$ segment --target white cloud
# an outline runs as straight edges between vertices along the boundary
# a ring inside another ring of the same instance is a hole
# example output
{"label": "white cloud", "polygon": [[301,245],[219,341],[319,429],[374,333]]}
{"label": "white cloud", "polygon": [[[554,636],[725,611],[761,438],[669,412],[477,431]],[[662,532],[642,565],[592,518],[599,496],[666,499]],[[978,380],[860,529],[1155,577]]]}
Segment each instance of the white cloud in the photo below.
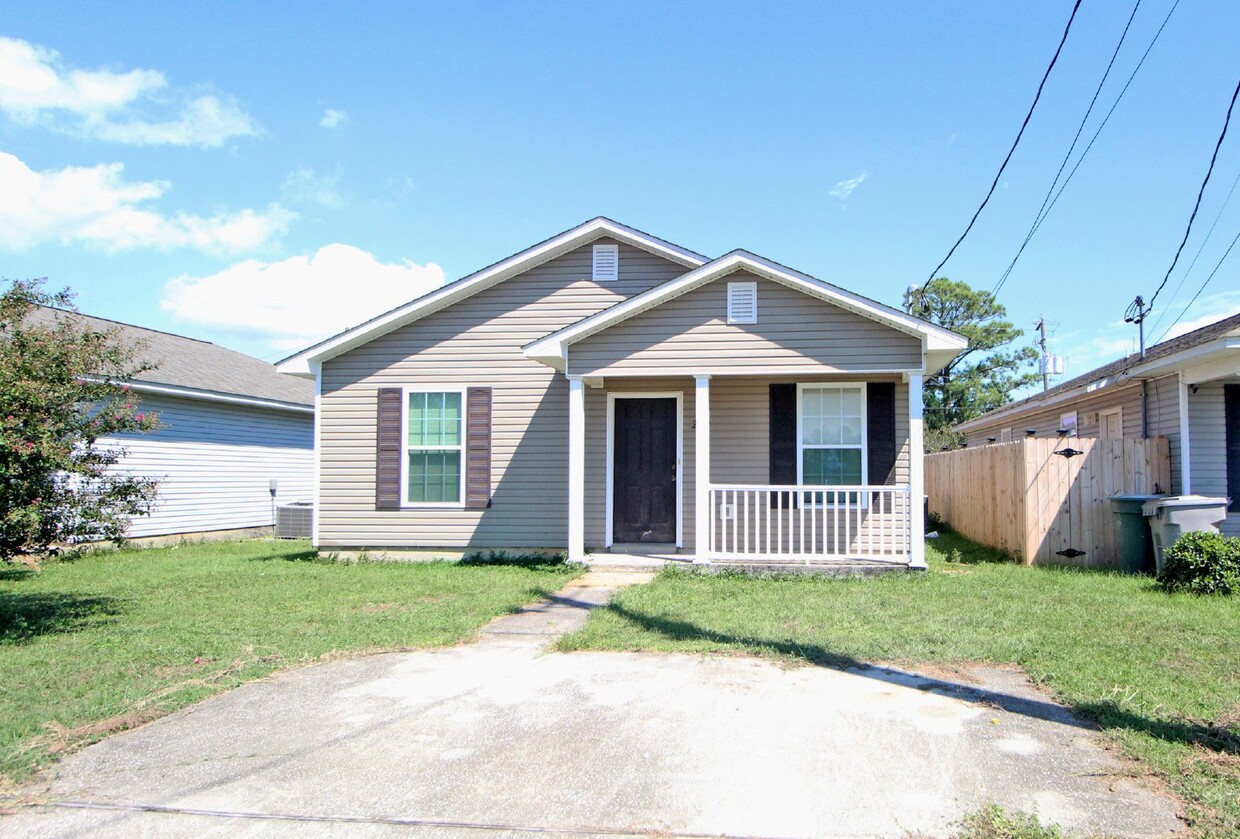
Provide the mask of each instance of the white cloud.
{"label": "white cloud", "polygon": [[40,124],[70,134],[136,145],[187,145],[218,147],[231,137],[257,135],[258,128],[233,97],[208,94],[195,96],[172,90],[162,72],[142,68],[119,73],[111,70],[86,71],[66,67],[56,51],[20,40],[0,37],[0,110],[21,125]]}
{"label": "white cloud", "polygon": [[275,262],[246,260],[208,277],[181,276],[167,283],[161,305],[178,318],[199,325],[237,333],[264,337],[273,349],[294,350],[331,335],[439,287],[444,281],[444,272],[437,264],[382,263],[369,253],[352,246],[338,243],[324,246],[311,256],[297,256]]}
{"label": "white cloud", "polygon": [[340,178],[339,174],[321,174],[309,167],[300,167],[287,175],[282,185],[282,193],[287,200],[294,202],[306,202],[334,208],[343,206],[346,202],[337,189],[337,184]]}
{"label": "white cloud", "polygon": [[[1208,325],[1224,318],[1240,313],[1240,291],[1222,291],[1198,300],[1185,312],[1185,316],[1168,331],[1164,340],[1182,335]],[[1163,320],[1159,327],[1164,330],[1179,312],[1180,307],[1176,306]]]}
{"label": "white cloud", "polygon": [[125,181],[122,163],[34,171],[12,154],[0,153],[0,243],[0,250],[18,251],[48,242],[89,244],[111,251],[148,247],[163,248],[188,247],[210,252],[240,252],[259,247],[282,234],[296,214],[274,204],[263,211],[248,209],[206,217],[187,213],[164,214],[148,205],[171,188],[166,181]]}
{"label": "white cloud", "polygon": [[848,199],[857,187],[866,180],[868,176],[868,172],[864,172],[854,178],[840,181],[830,190],[829,194],[842,202]]}
{"label": "white cloud", "polygon": [[339,126],[345,122],[347,118],[347,114],[343,111],[334,109],[326,109],[319,122],[320,126],[331,129]]}

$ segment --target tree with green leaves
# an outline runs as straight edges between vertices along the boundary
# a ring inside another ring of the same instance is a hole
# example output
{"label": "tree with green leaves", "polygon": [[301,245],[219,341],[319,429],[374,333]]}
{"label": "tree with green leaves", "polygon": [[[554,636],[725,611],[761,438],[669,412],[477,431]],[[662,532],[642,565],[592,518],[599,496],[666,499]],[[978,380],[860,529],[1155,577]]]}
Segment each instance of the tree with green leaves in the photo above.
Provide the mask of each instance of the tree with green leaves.
{"label": "tree with green leaves", "polygon": [[940,277],[924,286],[911,288],[904,296],[904,308],[911,313],[964,336],[969,340],[967,349],[936,375],[927,378],[924,390],[926,451],[938,451],[944,446],[955,448],[963,444],[963,436],[953,431],[952,426],[1009,403],[1013,392],[1039,380],[1034,367],[1039,353],[1033,346],[1011,347],[1024,333],[1006,319],[1006,309],[988,292],[975,290],[965,283]]}
{"label": "tree with green leaves", "polygon": [[159,427],[157,415],[143,412],[126,382],[151,367],[138,360],[142,347],[125,344],[114,330],[100,331],[73,313],[71,292],[47,293],[42,280],[11,281],[0,296],[0,561],[39,557],[55,551],[59,545],[91,540],[122,540],[130,517],[148,512],[155,499],[156,482],[116,468],[125,454],[115,435],[147,432]]}

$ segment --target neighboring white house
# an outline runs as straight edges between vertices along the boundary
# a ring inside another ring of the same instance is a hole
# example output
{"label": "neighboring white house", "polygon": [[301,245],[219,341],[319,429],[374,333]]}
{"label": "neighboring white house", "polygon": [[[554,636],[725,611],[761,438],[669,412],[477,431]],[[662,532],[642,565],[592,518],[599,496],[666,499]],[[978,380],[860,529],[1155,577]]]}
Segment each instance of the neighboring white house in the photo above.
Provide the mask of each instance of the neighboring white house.
{"label": "neighboring white house", "polygon": [[107,440],[127,450],[119,468],[159,480],[158,502],[150,515],[134,519],[127,534],[134,538],[242,530],[273,525],[274,504],[313,499],[313,448],[314,384],[278,373],[272,364],[204,341],[93,317],[43,308],[33,318],[76,317],[101,331],[114,329],[121,341],[145,345],[141,357],[156,366],[131,382],[144,410],[157,412],[164,427],[147,435],[124,435]]}

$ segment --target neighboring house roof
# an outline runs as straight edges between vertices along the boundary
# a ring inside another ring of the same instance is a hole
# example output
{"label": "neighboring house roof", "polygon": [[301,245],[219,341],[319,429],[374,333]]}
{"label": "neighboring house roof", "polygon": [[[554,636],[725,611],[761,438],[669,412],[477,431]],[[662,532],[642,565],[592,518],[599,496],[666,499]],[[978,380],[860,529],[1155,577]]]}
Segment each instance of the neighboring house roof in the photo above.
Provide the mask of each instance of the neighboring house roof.
{"label": "neighboring house roof", "polygon": [[131,381],[134,390],[306,412],[314,409],[314,386],[305,380],[278,373],[274,365],[253,357],[201,340],[73,312],[40,306],[27,317],[35,323],[49,323],[64,318],[73,318],[98,331],[114,330],[123,342],[144,344],[145,348],[138,356],[140,362],[155,365]]}
{"label": "neighboring house roof", "polygon": [[745,270],[800,291],[886,325],[899,331],[922,338],[930,373],[935,372],[967,347],[966,338],[936,325],[738,248],[679,277],[654,287],[527,345],[524,349],[525,356],[564,370],[569,345],[737,270]]}
{"label": "neighboring house roof", "polygon": [[[1160,343],[1146,350],[1144,358],[1138,353],[1130,354],[1061,383],[1045,391],[1001,407],[955,426],[957,430],[968,431],[988,425],[1001,417],[1017,415],[1027,410],[1049,406],[1129,380],[1167,375],[1205,360],[1206,355],[1216,356],[1220,352],[1240,350],[1240,313]],[[1226,360],[1232,373],[1240,369],[1240,352]]]}
{"label": "neighboring house roof", "polygon": [[597,217],[485,268],[322,341],[279,362],[280,372],[309,377],[313,375],[311,365],[334,357],[559,256],[601,237],[607,236],[666,258],[692,269],[706,262],[707,257],[604,217]]}

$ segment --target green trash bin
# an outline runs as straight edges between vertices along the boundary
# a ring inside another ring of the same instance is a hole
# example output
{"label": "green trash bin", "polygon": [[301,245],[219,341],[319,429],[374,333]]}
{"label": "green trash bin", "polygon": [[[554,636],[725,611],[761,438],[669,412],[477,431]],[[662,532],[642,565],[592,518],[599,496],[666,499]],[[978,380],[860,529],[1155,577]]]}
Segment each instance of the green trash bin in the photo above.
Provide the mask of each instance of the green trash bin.
{"label": "green trash bin", "polygon": [[1125,573],[1138,574],[1154,568],[1154,556],[1153,545],[1148,524],[1144,512],[1144,506],[1147,502],[1165,497],[1160,495],[1134,495],[1115,495],[1109,498],[1114,513],[1118,552],[1117,561],[1117,569]]}

